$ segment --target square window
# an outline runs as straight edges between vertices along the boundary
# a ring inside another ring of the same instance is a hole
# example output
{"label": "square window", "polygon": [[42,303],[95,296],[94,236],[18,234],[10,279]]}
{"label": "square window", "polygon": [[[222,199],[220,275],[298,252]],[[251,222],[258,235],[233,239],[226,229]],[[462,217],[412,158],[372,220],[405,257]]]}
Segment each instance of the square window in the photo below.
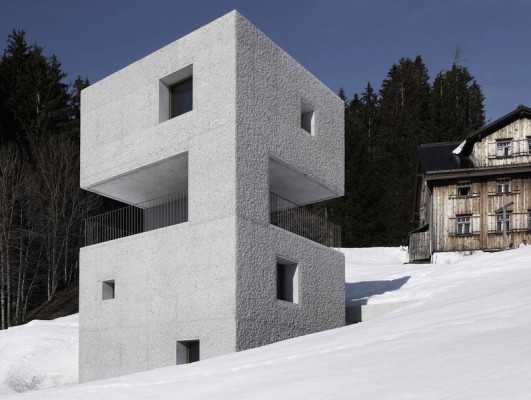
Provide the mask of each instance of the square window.
{"label": "square window", "polygon": [[471,215],[464,215],[462,216],[458,216],[456,217],[457,229],[457,235],[468,235],[472,233],[471,219]]}
{"label": "square window", "polygon": [[[503,213],[499,213],[497,214],[496,215],[496,232],[503,232],[504,228],[504,218]],[[510,231],[510,217],[512,215],[508,212],[506,212],[505,225],[505,230],[506,232]]]}
{"label": "square window", "polygon": [[469,181],[459,181],[457,184],[457,196],[463,197],[466,196],[470,196],[471,194],[471,182]]}
{"label": "square window", "polygon": [[499,157],[508,157],[512,155],[511,144],[511,140],[502,140],[496,142],[496,156]]}
{"label": "square window", "polygon": [[102,281],[102,300],[113,299],[115,298],[115,281],[113,280]]}
{"label": "square window", "polygon": [[499,178],[501,179],[497,179],[497,193],[509,193],[510,191],[510,182],[511,184],[510,178]]}
{"label": "square window", "polygon": [[307,132],[313,135],[314,133],[314,110],[310,105],[303,101],[301,103],[301,128],[305,130]]}
{"label": "square window", "polygon": [[186,364],[198,361],[200,360],[200,349],[199,340],[189,340],[187,341],[178,341],[176,351],[176,364],[180,365],[181,364]]}
{"label": "square window", "polygon": [[169,87],[170,99],[169,104],[170,102],[170,119],[176,117],[192,110],[193,108],[193,77],[190,77]]}
{"label": "square window", "polygon": [[277,299],[294,303],[299,303],[298,295],[299,291],[298,284],[298,264],[288,260],[277,258],[276,274],[276,278]]}
{"label": "square window", "polygon": [[176,71],[164,77],[159,80],[159,123],[166,121],[193,110],[193,65],[191,64],[186,67]]}

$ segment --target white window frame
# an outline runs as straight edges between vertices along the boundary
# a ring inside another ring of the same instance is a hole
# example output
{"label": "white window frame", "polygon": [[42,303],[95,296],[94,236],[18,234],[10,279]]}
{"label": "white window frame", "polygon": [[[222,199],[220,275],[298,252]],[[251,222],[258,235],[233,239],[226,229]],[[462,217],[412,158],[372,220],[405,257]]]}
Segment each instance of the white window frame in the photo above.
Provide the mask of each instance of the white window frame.
{"label": "white window frame", "polygon": [[460,215],[456,216],[456,234],[460,236],[463,236],[472,234],[472,216],[470,215]]}
{"label": "white window frame", "polygon": [[510,193],[511,191],[511,179],[509,178],[498,178],[497,181],[497,193]]}
{"label": "white window frame", "polygon": [[496,142],[496,157],[502,158],[504,157],[508,157],[512,156],[512,141],[511,139],[508,139],[504,140],[500,140]]}
{"label": "white window frame", "polygon": [[[500,212],[496,214],[496,232],[503,232],[503,212]],[[511,212],[506,212],[506,221],[505,219],[506,227],[506,232],[509,232],[511,227],[510,221],[511,219]]]}

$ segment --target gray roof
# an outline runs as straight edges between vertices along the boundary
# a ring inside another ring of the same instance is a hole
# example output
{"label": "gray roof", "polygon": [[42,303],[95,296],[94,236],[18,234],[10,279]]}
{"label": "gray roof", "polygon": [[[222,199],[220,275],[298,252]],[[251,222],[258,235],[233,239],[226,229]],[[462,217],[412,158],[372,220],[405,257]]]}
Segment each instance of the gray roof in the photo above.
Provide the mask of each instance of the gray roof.
{"label": "gray roof", "polygon": [[447,142],[443,143],[422,144],[417,149],[418,158],[420,173],[425,174],[431,171],[439,171],[456,170],[466,168],[473,168],[474,166],[471,160],[467,157],[453,154],[452,151],[459,146],[461,142]]}

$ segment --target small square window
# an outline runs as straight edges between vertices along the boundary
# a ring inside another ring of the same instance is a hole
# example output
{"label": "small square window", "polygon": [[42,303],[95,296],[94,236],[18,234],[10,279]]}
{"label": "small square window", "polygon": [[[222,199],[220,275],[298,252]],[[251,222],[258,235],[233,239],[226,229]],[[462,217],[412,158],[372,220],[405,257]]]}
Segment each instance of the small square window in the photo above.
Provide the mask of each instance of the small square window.
{"label": "small square window", "polygon": [[510,178],[499,178],[501,179],[497,179],[497,193],[510,193],[510,182],[511,184]]}
{"label": "small square window", "polygon": [[471,220],[471,216],[469,215],[465,215],[461,216],[457,216],[456,218],[457,228],[457,235],[470,235],[472,232]]}
{"label": "small square window", "polygon": [[499,157],[508,157],[512,155],[511,144],[511,140],[501,140],[496,142],[496,156]]}
{"label": "small square window", "polygon": [[193,77],[190,77],[169,87],[170,99],[170,119],[176,117],[192,110],[193,108]]}
{"label": "small square window", "polygon": [[164,77],[159,80],[159,123],[161,123],[193,110],[193,65],[191,64]]}
{"label": "small square window", "polygon": [[469,181],[459,181],[457,184],[457,196],[463,197],[472,195],[471,194],[471,182]]}
{"label": "small square window", "polygon": [[114,299],[115,297],[115,281],[113,280],[109,280],[107,281],[103,281],[102,284],[102,300]]}
{"label": "small square window", "polygon": [[200,349],[199,340],[190,340],[186,341],[177,341],[176,358],[176,364],[180,365],[181,364],[186,364],[199,361],[200,359]]}
{"label": "small square window", "polygon": [[276,266],[277,274],[276,284],[277,294],[277,299],[294,303],[299,303],[298,292],[299,294],[298,281],[298,264],[285,259],[277,258],[277,268]]}
{"label": "small square window", "polygon": [[311,134],[314,134],[314,110],[310,105],[303,101],[301,103],[301,127],[307,132]]}

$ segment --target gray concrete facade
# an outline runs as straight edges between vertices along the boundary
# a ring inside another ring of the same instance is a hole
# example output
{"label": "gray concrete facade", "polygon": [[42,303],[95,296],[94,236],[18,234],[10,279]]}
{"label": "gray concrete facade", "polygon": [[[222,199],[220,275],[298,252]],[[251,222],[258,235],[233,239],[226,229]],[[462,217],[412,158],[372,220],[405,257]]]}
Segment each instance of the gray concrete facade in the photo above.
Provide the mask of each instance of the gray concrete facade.
{"label": "gray concrete facade", "polygon": [[[344,256],[339,252],[270,224],[269,192],[273,191],[292,202],[304,205],[344,194],[344,108],[341,100],[236,11],[232,12],[83,90],[81,106],[81,187],[132,205],[183,190],[188,191],[187,222],[82,248],[80,256],[80,381],[87,381],[176,364],[176,342],[200,340],[200,359],[208,358],[344,325]],[[193,74],[193,110],[168,120],[168,86]],[[277,259],[288,259],[297,264],[298,303],[277,300]],[[102,283],[114,279],[114,299],[102,300]],[[304,116],[306,129],[301,128],[301,112],[313,111]]]}

